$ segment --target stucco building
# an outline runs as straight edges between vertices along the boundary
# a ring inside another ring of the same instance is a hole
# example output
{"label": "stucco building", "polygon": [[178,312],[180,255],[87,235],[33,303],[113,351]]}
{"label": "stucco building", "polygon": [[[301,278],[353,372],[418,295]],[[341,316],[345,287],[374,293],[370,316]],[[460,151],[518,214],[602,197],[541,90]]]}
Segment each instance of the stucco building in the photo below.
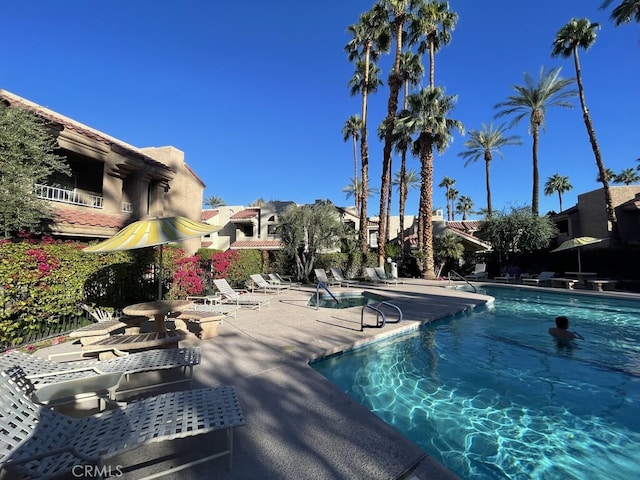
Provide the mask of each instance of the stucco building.
{"label": "stucco building", "polygon": [[[10,107],[24,108],[44,119],[50,127],[60,149],[58,153],[66,158],[72,172],[71,176],[60,174],[52,176],[40,184],[33,185],[37,196],[50,202],[56,212],[49,232],[53,237],[89,240],[107,238],[131,222],[139,219],[180,215],[196,220],[200,220],[202,200],[205,184],[186,163],[184,153],[173,146],[138,148],[5,90],[0,90],[0,101]],[[185,249],[193,253],[200,245],[199,238],[184,242]]]}

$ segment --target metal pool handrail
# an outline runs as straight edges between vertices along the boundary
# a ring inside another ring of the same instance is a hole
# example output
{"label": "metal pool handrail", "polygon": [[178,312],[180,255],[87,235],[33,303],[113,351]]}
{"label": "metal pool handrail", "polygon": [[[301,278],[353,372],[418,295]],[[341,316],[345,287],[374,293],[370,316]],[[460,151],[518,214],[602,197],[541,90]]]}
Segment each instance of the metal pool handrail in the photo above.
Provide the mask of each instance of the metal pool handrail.
{"label": "metal pool handrail", "polygon": [[318,282],[316,286],[316,310],[319,310],[319,290],[321,287],[334,299],[337,304],[340,304],[340,302],[330,290],[327,285],[323,282]]}
{"label": "metal pool handrail", "polygon": [[[360,331],[363,331],[364,327],[364,311],[368,308],[376,312],[376,323],[375,327],[380,328],[384,327],[387,322],[392,323],[398,323],[402,320],[403,316],[402,311],[397,305],[390,303],[386,301],[382,301],[375,305],[371,304],[367,304],[362,307],[361,312],[361,326]],[[382,305],[387,306],[397,310],[398,316],[397,320],[387,320],[385,314],[380,307]]]}
{"label": "metal pool handrail", "polygon": [[476,287],[465,278],[455,271],[454,270],[450,270],[449,273],[449,278],[451,275],[451,273],[458,277],[466,283],[473,288],[474,293],[477,293],[477,291]]}

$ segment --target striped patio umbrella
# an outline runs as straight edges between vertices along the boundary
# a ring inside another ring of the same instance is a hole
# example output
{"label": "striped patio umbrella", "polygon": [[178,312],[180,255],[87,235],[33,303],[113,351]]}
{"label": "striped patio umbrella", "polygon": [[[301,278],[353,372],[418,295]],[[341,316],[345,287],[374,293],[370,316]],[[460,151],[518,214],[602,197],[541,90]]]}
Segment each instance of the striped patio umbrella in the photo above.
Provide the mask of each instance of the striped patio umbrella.
{"label": "striped patio umbrella", "polygon": [[581,247],[601,242],[604,240],[592,237],[577,237],[566,241],[556,248],[550,251],[552,253],[576,248],[578,257],[578,271],[581,272],[582,271],[581,260]]}
{"label": "striped patio umbrella", "polygon": [[[84,248],[84,252],[107,252],[136,249],[161,245],[176,242],[209,234],[219,230],[221,226],[194,221],[185,217],[175,216],[177,217],[155,218],[136,221],[125,227],[108,239],[96,244]],[[162,296],[162,248],[160,248],[160,260],[158,294],[158,301]]]}

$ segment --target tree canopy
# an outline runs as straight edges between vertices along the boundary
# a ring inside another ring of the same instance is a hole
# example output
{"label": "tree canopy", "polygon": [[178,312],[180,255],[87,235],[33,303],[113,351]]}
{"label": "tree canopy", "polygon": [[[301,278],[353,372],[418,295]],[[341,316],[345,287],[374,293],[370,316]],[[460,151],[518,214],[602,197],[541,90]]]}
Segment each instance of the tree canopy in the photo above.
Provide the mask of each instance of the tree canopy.
{"label": "tree canopy", "polygon": [[328,201],[324,202],[320,201],[312,205],[290,205],[278,218],[279,223],[278,227],[280,231],[285,253],[294,259],[296,267],[297,280],[308,279],[314,265],[317,256],[321,251],[334,248],[338,244],[343,230],[338,219],[334,205]]}
{"label": "tree canopy", "polygon": [[34,184],[42,182],[54,172],[71,173],[65,158],[56,153],[57,144],[49,128],[42,119],[22,108],[10,107],[0,103],[0,226],[3,235],[6,239],[22,230],[29,230],[37,234],[41,229],[44,221],[51,218],[51,212],[45,201],[38,198],[34,190]]}
{"label": "tree canopy", "polygon": [[551,241],[558,233],[556,226],[547,216],[534,215],[528,207],[513,207],[510,212],[500,212],[484,220],[481,224],[477,236],[490,242],[495,252],[500,255],[500,261],[509,260],[511,256],[521,253],[528,253],[548,247]]}

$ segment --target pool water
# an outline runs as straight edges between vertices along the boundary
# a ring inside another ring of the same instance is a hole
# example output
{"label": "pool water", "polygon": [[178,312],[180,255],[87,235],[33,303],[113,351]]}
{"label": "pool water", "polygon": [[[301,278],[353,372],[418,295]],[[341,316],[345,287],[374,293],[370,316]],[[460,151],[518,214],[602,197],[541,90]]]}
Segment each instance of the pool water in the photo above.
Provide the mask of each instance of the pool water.
{"label": "pool water", "polygon": [[[318,300],[318,306],[322,308],[331,308],[338,309],[354,307],[377,303],[388,299],[389,298],[370,292],[364,291],[360,291],[356,292],[347,292],[333,293],[333,297],[325,292],[320,292]],[[309,300],[308,305],[312,307],[316,307],[316,296],[314,293]]]}
{"label": "pool water", "polygon": [[[636,478],[640,467],[640,302],[633,301],[501,288],[487,288],[487,293],[497,298],[494,303],[423,327],[418,331],[312,363],[313,367],[462,478],[485,479],[629,479]],[[571,329],[582,334],[586,340],[558,343],[546,331],[560,314],[571,319]]]}

